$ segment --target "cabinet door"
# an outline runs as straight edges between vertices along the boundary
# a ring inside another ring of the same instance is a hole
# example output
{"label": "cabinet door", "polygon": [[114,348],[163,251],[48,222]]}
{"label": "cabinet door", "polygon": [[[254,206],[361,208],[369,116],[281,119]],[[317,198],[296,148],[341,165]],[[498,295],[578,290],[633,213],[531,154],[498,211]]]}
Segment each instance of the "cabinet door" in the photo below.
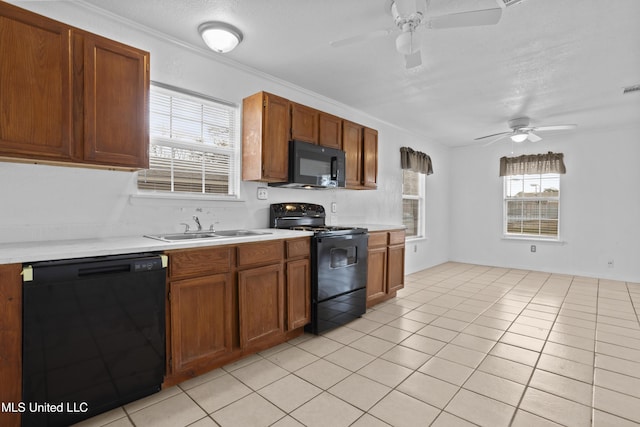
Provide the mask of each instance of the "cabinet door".
{"label": "cabinet door", "polygon": [[368,128],[364,128],[363,135],[363,169],[362,184],[368,188],[377,188],[377,178],[378,160],[377,156],[378,148],[378,133],[376,130]]}
{"label": "cabinet door", "polygon": [[345,168],[346,182],[346,187],[360,187],[361,183],[362,169],[362,126],[347,121],[343,121],[343,148],[346,154]]}
{"label": "cabinet door", "polygon": [[279,337],[284,334],[284,284],[282,263],[263,267],[244,270],[238,272],[239,320],[240,332],[240,346],[245,349],[252,346],[256,346],[269,339]]}
{"label": "cabinet door", "polygon": [[303,326],[310,322],[310,304],[311,300],[310,289],[310,262],[308,258],[287,262],[287,277],[286,281],[287,293],[287,329],[292,330]]}
{"label": "cabinet door", "polygon": [[340,118],[326,113],[320,112],[319,115],[319,128],[318,141],[319,145],[336,149],[342,149],[342,119]]}
{"label": "cabinet door", "polygon": [[[0,384],[0,403],[13,403],[17,406],[22,400],[22,283],[21,273],[22,264],[8,264],[0,266],[0,315],[2,319],[0,326],[0,376],[2,380]],[[21,416],[19,412],[8,412],[0,411],[0,425],[8,427],[21,426]]]}
{"label": "cabinet door", "polygon": [[291,102],[291,135],[292,139],[299,140],[315,144],[318,144],[318,111],[312,108],[299,104]]}
{"label": "cabinet door", "polygon": [[148,130],[149,53],[144,52],[104,38],[84,33],[80,33],[74,37],[75,53],[78,57],[81,45],[83,58],[75,61],[76,67],[82,66],[84,104],[84,116],[82,132],[76,131],[84,138],[84,160],[93,163],[138,168],[148,168],[149,135]]}
{"label": "cabinet door", "polygon": [[33,159],[56,160],[70,160],[73,154],[72,143],[72,80],[70,27],[15,7],[4,2],[0,3],[0,155]]}
{"label": "cabinet door", "polygon": [[264,103],[264,133],[262,143],[262,176],[266,181],[283,182],[288,180],[288,160],[290,133],[290,125],[289,100],[269,94],[265,94]]}
{"label": "cabinet door", "polygon": [[376,248],[369,248],[368,253],[368,266],[367,289],[367,302],[373,301],[379,298],[383,298],[387,293],[386,278],[387,280],[387,246]]}
{"label": "cabinet door", "polygon": [[389,293],[396,291],[404,287],[404,269],[405,247],[404,245],[393,246],[389,246],[388,251],[388,277],[387,275],[388,289]]}
{"label": "cabinet door", "polygon": [[197,366],[198,362],[207,362],[216,357],[224,355],[231,351],[232,343],[231,313],[232,307],[232,288],[229,274],[218,274],[209,276],[172,282],[170,286],[171,328],[171,342],[172,368],[174,373]]}

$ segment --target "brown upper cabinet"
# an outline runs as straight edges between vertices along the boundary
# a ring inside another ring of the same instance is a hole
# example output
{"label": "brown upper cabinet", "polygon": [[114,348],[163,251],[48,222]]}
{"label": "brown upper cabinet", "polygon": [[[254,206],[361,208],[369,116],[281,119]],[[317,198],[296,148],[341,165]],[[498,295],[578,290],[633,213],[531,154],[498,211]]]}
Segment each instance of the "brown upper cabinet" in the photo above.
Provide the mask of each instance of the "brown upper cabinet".
{"label": "brown upper cabinet", "polygon": [[336,149],[342,149],[342,118],[322,112],[319,112],[319,132],[318,139],[319,145]]}
{"label": "brown upper cabinet", "polygon": [[319,111],[314,109],[294,102],[290,102],[291,108],[291,136],[293,140],[299,140],[314,144],[318,144],[318,119]]}
{"label": "brown upper cabinet", "polygon": [[363,126],[347,121],[343,121],[343,136],[342,140],[343,144],[343,149],[346,155],[345,167],[346,181],[346,186],[349,188],[359,188],[361,183],[362,171],[362,138]]}
{"label": "brown upper cabinet", "polygon": [[355,189],[373,189],[377,188],[378,133],[375,129],[371,129],[330,114],[299,104],[266,92],[260,92],[243,99],[242,160],[242,180],[272,182],[283,182],[288,181],[289,141],[293,139],[342,150],[346,152],[346,188]]}
{"label": "brown upper cabinet", "polygon": [[365,188],[369,188],[373,189],[377,188],[378,158],[377,154],[378,152],[378,134],[377,130],[365,127],[363,130],[362,171],[362,184]]}
{"label": "brown upper cabinet", "polygon": [[288,151],[291,129],[291,124],[288,100],[265,92],[259,92],[243,100],[242,129],[242,179],[267,182],[282,182],[288,180]]}
{"label": "brown upper cabinet", "polygon": [[149,53],[75,28],[0,1],[0,41],[3,56],[0,69],[0,156],[6,160],[80,164],[86,166],[132,169],[148,167],[148,119]]}
{"label": "brown upper cabinet", "polygon": [[377,188],[377,167],[378,131],[352,122],[343,121],[343,149],[346,154],[346,187],[354,189],[373,189]]}
{"label": "brown upper cabinet", "polygon": [[342,149],[342,118],[322,112],[306,106],[297,103],[291,102],[291,129],[292,139],[299,140],[327,147],[338,149]]}

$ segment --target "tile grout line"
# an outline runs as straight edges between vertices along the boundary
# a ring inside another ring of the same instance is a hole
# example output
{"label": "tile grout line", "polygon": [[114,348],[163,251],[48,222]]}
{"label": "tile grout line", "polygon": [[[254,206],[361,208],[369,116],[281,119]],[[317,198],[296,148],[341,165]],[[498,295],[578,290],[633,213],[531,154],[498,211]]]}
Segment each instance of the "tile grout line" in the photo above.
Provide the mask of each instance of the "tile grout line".
{"label": "tile grout line", "polygon": [[[554,318],[554,320],[544,341],[544,345],[539,352],[529,378],[520,398],[513,415],[508,426],[512,426],[518,411],[519,410],[529,412],[520,408],[520,407],[527,391],[530,387],[531,381],[536,371],[539,362],[548,341],[548,339],[556,323],[570,290],[576,276],[572,276],[571,282],[569,285],[560,305],[558,306],[558,310]],[[537,295],[553,275],[551,273],[544,284],[540,288],[536,294]],[[539,417],[556,423],[556,421],[543,417],[538,414],[532,414]]]}
{"label": "tile grout line", "polygon": [[599,310],[600,296],[600,281],[598,278],[597,282],[596,293],[595,321],[594,334],[593,350],[592,369],[592,373],[591,414],[591,426],[595,426],[595,413],[596,411],[595,404],[596,378],[595,380],[596,372],[597,347],[598,333]]}

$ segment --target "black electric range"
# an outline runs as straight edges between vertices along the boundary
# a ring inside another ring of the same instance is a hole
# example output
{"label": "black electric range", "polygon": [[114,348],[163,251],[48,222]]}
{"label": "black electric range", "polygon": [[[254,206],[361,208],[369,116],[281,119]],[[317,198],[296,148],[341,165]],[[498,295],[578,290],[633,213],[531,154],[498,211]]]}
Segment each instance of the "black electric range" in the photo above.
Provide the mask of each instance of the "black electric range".
{"label": "black electric range", "polygon": [[311,323],[304,327],[306,331],[317,334],[349,322],[361,316],[366,310],[367,256],[368,232],[367,228],[330,226],[325,224],[326,212],[322,205],[307,203],[277,203],[270,206],[270,226],[274,228],[310,231],[314,233],[311,240]]}

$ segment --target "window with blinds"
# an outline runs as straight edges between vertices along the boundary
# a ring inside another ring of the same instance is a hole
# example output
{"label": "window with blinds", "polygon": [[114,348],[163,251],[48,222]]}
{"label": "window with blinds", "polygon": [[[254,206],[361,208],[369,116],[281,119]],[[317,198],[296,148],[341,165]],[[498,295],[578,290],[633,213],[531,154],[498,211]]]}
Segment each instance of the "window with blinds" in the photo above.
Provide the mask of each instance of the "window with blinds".
{"label": "window with blinds", "polygon": [[504,231],[506,236],[517,236],[555,239],[559,239],[559,215],[560,175],[556,173],[544,173],[540,174],[534,174],[512,175],[504,177]]}
{"label": "window with blinds", "polygon": [[236,198],[238,194],[239,172],[239,151],[238,136],[239,110],[237,106],[205,96],[154,83],[150,91],[150,128],[149,169],[138,172],[138,188],[146,192],[208,195],[226,198]]}
{"label": "window with blinds", "polygon": [[424,235],[424,175],[420,173],[412,171],[408,169],[403,169],[403,194],[402,198],[403,208],[403,223],[406,228],[406,234],[407,238],[420,237]]}

